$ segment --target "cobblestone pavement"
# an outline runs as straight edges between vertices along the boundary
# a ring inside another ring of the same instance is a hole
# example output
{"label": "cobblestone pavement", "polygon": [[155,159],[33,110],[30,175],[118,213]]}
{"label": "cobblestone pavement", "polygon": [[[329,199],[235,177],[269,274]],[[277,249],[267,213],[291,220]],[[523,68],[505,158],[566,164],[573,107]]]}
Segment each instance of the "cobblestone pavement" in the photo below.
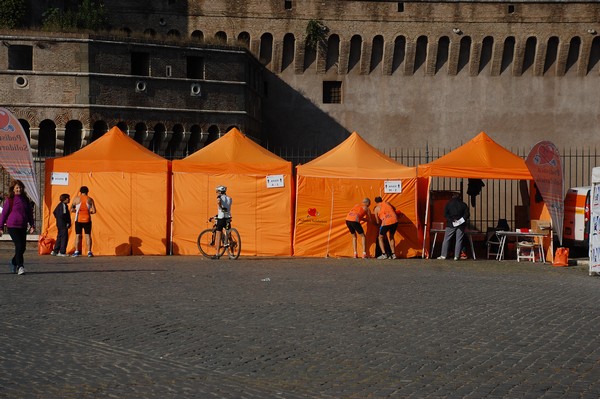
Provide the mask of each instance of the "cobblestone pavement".
{"label": "cobblestone pavement", "polygon": [[126,257],[62,258],[26,253],[27,275],[19,276],[7,273],[10,247],[3,243],[0,247],[0,373],[0,397],[15,398],[409,398],[600,398],[600,277],[590,277],[584,267],[557,268],[533,263],[474,261],[257,258],[212,261],[197,257]]}

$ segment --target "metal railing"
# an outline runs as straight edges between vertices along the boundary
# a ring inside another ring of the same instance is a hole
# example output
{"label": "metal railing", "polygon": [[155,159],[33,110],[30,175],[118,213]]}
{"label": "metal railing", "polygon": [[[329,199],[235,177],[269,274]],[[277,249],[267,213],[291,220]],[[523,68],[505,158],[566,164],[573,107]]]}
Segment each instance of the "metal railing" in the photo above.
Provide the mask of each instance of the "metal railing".
{"label": "metal railing", "polygon": [[[515,207],[528,204],[528,194],[527,185],[519,181],[509,180],[484,180],[485,186],[475,200],[473,204],[466,196],[467,189],[465,179],[455,178],[433,178],[431,190],[440,190],[459,191],[465,193],[465,201],[471,203],[471,226],[485,232],[488,227],[494,227],[501,218],[507,219],[512,228],[516,222]],[[563,167],[565,193],[569,187],[585,186],[590,185],[591,170],[595,166],[600,166],[600,153],[599,148],[570,148],[560,150]],[[389,148],[380,150],[398,162],[407,166],[415,166],[433,161],[453,150],[449,148],[425,148]],[[272,151],[278,155],[296,165],[307,163],[323,154],[326,150],[315,148],[279,148]],[[45,157],[35,157],[34,162],[41,197],[43,202],[44,187]],[[8,192],[11,177],[0,167],[0,193],[3,199]],[[42,218],[42,212],[40,207],[35,207],[36,226],[41,226]],[[514,153],[525,158],[530,150],[523,149],[509,149]],[[189,155],[185,152],[168,154],[170,159],[177,159]]]}

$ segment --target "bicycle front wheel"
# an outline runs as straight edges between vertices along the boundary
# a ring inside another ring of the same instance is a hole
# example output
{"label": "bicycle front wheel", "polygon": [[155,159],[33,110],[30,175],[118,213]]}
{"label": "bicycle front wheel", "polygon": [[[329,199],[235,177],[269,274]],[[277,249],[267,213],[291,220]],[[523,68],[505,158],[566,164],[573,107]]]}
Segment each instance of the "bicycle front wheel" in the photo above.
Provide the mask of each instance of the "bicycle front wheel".
{"label": "bicycle front wheel", "polygon": [[[197,245],[200,252],[204,257],[210,258],[216,254],[215,237],[215,232],[211,229],[206,229],[199,234],[197,241]],[[219,252],[219,256],[223,255],[225,249],[221,244]]]}
{"label": "bicycle front wheel", "polygon": [[237,259],[241,252],[241,238],[239,232],[235,228],[229,229],[228,238],[229,244],[227,248],[228,254],[230,259]]}

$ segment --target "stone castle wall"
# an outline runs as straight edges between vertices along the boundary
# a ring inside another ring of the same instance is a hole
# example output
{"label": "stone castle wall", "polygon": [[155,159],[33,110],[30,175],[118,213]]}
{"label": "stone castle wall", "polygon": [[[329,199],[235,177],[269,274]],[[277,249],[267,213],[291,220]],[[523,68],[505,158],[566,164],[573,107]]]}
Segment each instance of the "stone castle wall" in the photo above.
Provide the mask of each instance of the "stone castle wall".
{"label": "stone castle wall", "polygon": [[[484,129],[505,146],[528,146],[542,139],[550,139],[560,144],[583,145],[597,142],[598,133],[600,37],[600,3],[591,1],[517,2],[452,2],[417,1],[407,2],[373,1],[271,0],[225,1],[152,1],[146,13],[133,1],[106,1],[107,7],[118,10],[113,21],[115,28],[175,35],[245,45],[272,72],[267,81],[270,94],[265,101],[265,129],[272,145],[298,145],[332,146],[352,131],[357,131],[378,147],[419,146],[425,143],[457,145]],[[310,19],[321,20],[330,30],[323,53],[313,54],[305,45],[306,26]],[[324,81],[341,82],[341,104],[323,103]]]}

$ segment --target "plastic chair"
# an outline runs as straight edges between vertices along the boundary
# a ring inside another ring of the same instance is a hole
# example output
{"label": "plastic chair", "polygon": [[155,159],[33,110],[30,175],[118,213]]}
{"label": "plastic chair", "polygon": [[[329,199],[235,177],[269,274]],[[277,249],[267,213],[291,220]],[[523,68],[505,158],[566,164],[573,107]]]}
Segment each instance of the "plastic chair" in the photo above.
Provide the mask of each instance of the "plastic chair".
{"label": "plastic chair", "polygon": [[497,229],[488,229],[486,236],[487,258],[488,260],[492,256],[497,259],[498,255],[500,251],[500,243],[501,245],[500,239],[496,233]]}
{"label": "plastic chair", "polygon": [[528,260],[535,263],[536,255],[536,250],[541,261],[545,263],[545,259],[543,246],[541,241],[539,237],[533,237],[534,239],[525,241],[526,240],[518,241],[517,244],[517,260],[519,263],[522,259],[524,260]]}

